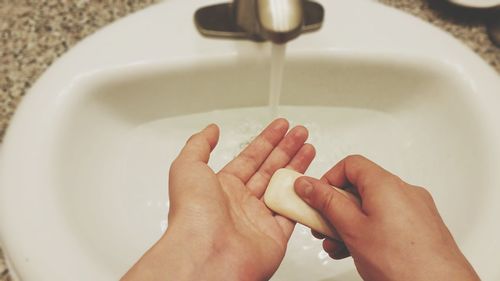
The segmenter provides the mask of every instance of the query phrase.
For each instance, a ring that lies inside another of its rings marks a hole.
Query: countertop
[[[0,0],[0,141],[17,106],[26,92],[41,74],[59,57],[75,44],[98,29],[126,15],[159,1],[156,0],[112,0],[99,1],[77,0],[73,1],[57,0]],[[450,13],[447,5],[442,5],[440,0],[379,0],[379,2],[389,5],[421,18],[447,31],[461,40],[500,73],[500,48],[494,46],[489,39],[481,18],[476,15],[459,12]],[[0,281],[10,280],[0,249]]]

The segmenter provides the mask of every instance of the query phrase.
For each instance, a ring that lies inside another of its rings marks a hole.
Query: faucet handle
[[[228,3],[218,4],[201,8],[196,11],[194,17],[196,27],[201,34],[208,37],[212,37],[238,39],[248,39],[256,41],[264,41],[268,40],[278,43],[284,43],[298,36],[302,33],[314,31],[320,29],[324,18],[324,10],[321,5],[313,1],[297,0],[237,0],[233,3]]]

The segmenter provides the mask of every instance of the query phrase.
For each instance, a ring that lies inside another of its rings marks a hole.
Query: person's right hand
[[[362,156],[349,156],[340,162],[330,170],[319,180],[306,177],[299,178],[295,183],[295,189],[298,195],[312,207],[320,212],[336,230],[342,239],[343,243],[326,238],[323,242],[323,247],[334,260],[352,256],[358,271],[364,280],[426,280],[479,280],[478,276],[461,252],[439,214],[430,194],[426,189],[410,185]],[[330,186],[351,189],[361,198],[361,208],[341,194]],[[316,233],[317,238],[325,238]]]

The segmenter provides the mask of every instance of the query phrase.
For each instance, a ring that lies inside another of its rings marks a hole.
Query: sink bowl
[[[21,280],[117,280],[166,229],[168,204],[168,167],[187,137],[210,122],[219,124],[222,131],[221,141],[210,164],[216,170],[231,158],[273,117],[267,107],[270,45],[250,42],[208,39],[199,36],[192,22],[193,13],[199,6],[215,2],[170,0],[161,3],[115,23],[80,43],[52,66],[31,89],[14,117],[5,139],[0,169],[0,237],[13,273]],[[311,129],[310,142],[317,147],[318,155],[307,174],[319,177],[325,170],[348,154],[364,154],[412,183],[427,187],[434,196],[438,207],[464,253],[485,281],[500,279],[500,270],[496,264],[500,257],[500,227],[496,222],[500,196],[500,115],[494,106],[500,105],[500,83],[498,75],[477,56],[450,36],[412,17],[369,1],[321,1],[327,11],[325,24],[320,32],[302,36],[289,44],[285,68],[284,86],[279,114]],[[297,226],[284,262],[272,280],[360,280],[351,260],[331,261],[305,227]]]

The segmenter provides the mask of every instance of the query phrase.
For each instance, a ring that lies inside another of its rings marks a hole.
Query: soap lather
[[[330,238],[337,240],[341,240],[341,239],[333,228],[321,215],[321,214],[312,208],[297,195],[294,189],[294,184],[295,180],[304,175],[289,169],[280,169],[275,172],[270,181],[264,196],[264,202],[270,209],[279,214],[304,225]],[[340,192],[346,194],[349,199],[359,205],[360,203],[355,196],[341,189],[332,186],[332,188],[336,188]]]

